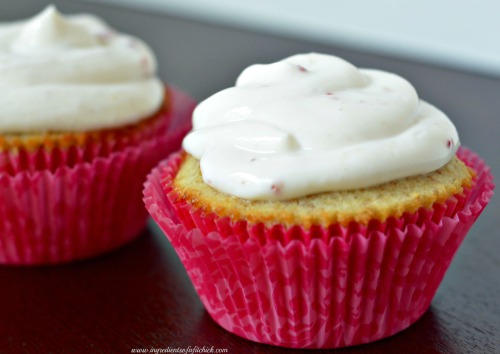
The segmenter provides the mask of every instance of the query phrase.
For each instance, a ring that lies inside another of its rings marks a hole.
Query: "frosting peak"
[[[95,46],[99,44],[96,36],[88,32],[83,26],[65,19],[56,9],[52,4],[35,17],[27,22],[12,43],[12,49],[14,52],[31,54],[55,51],[62,51],[68,48],[74,48]]]
[[[236,86],[219,92],[198,105],[193,115],[193,130],[183,141],[183,148],[199,160],[204,181],[223,192],[247,199],[288,199],[322,192],[366,187],[409,176],[428,173],[441,167],[452,158],[460,142],[454,126],[442,112],[419,98],[413,86],[400,76],[378,70],[360,69],[337,57],[313,53],[292,56],[276,63],[265,65],[252,65],[243,71],[236,81]]]
[[[262,86],[272,84],[285,84],[299,80],[307,80],[312,81],[315,87],[326,91],[360,87],[366,84],[367,78],[358,71],[356,67],[341,58],[328,56],[323,54],[314,54],[306,56],[296,55],[275,63],[267,64],[255,64],[244,70],[237,79],[236,84],[237,87],[243,87]]]

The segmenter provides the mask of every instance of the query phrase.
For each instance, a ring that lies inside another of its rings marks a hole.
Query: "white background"
[[[453,0],[421,0],[415,1],[399,0],[220,0],[84,0],[94,2],[109,3],[149,10],[160,11],[181,17],[245,29],[303,39],[325,44],[340,45],[350,49],[358,49],[467,70],[500,77],[500,0],[477,0],[473,1]]]

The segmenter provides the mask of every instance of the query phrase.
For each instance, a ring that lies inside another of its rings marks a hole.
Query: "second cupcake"
[[[84,258],[111,250],[136,237],[144,226],[147,215],[140,198],[143,180],[148,171],[170,151],[177,149],[183,136],[190,128],[190,116],[195,103],[183,93],[162,83],[156,76],[156,60],[149,47],[139,39],[115,32],[99,19],[90,15],[62,16],[52,5],[32,19],[0,25],[0,72],[0,237],[0,264],[44,264],[64,262]]]

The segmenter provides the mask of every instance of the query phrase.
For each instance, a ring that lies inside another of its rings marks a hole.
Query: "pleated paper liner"
[[[288,228],[278,225],[268,228],[261,224],[251,225],[245,222],[235,222],[196,210],[172,191],[171,182],[180,165],[180,154],[174,154],[151,173],[145,185],[144,198],[147,209],[171,242],[181,259],[207,311],[216,322],[228,331],[253,341],[292,348],[335,348],[371,342],[394,334],[410,326],[426,311],[454,255],[468,230],[487,204],[493,193],[493,178],[487,166],[474,153],[462,148],[458,156],[477,172],[473,187],[430,209],[421,209],[414,214],[383,222],[373,222],[366,226],[353,223],[347,227],[333,225],[328,228],[316,227],[306,230],[299,226]]]
[[[56,168],[28,169],[21,171],[0,171],[0,264],[28,265],[60,263],[88,257],[106,252],[124,244],[140,234],[148,216],[141,198],[144,179],[154,166],[171,151],[178,149],[182,138],[191,126],[191,113],[196,103],[177,89],[171,89],[172,104],[171,109],[164,119],[169,123],[168,128],[161,123],[154,133],[148,133],[149,138],[103,156],[95,156],[87,162],[86,147],[77,153],[67,152],[75,162],[67,167],[68,158],[53,154],[32,154],[28,156],[31,166],[56,166]]]

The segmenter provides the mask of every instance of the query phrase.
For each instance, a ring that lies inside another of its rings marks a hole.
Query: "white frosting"
[[[52,5],[33,18],[25,21],[0,24],[0,132],[11,133],[38,131],[83,131],[114,127],[136,122],[157,111],[163,100],[164,90],[162,82],[155,76],[156,60],[152,52],[144,42],[132,37],[116,33],[95,16],[83,15],[63,17]]]
[[[236,86],[219,92],[199,104],[193,115],[193,130],[184,140],[182,148],[200,160],[202,176],[206,183],[223,192],[246,199],[282,200],[323,192],[368,187],[404,177],[428,173],[441,167],[451,160],[459,144],[459,138],[455,128],[445,114],[428,103],[421,101],[412,85],[397,75],[377,70],[359,69],[337,57],[319,54],[294,55],[274,64],[249,66],[237,79]]]

